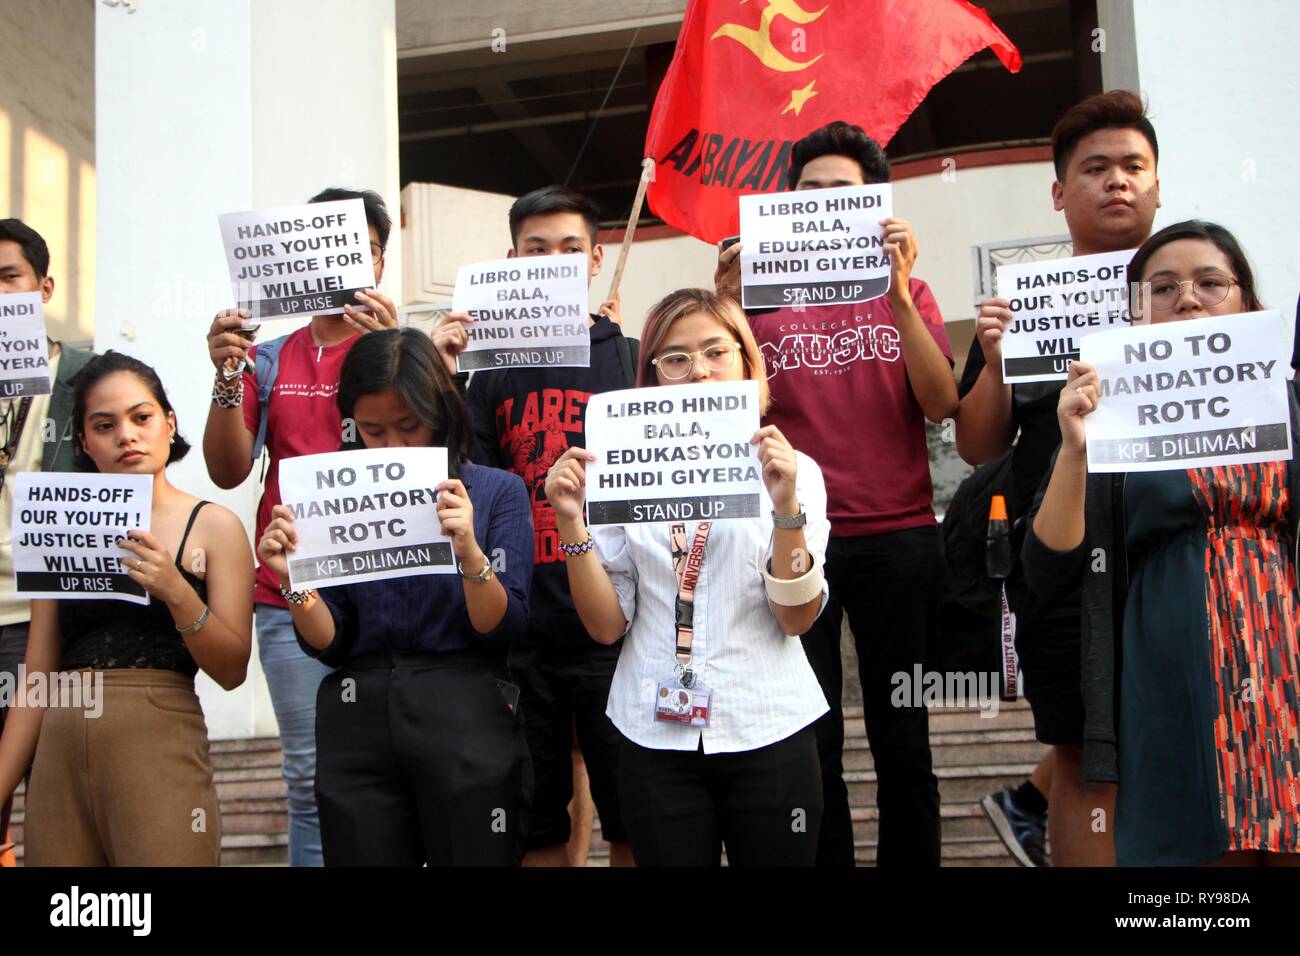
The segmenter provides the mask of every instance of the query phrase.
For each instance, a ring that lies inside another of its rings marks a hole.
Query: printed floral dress
[[[1195,865],[1211,862],[1230,849],[1300,853],[1300,653],[1297,648],[1297,615],[1300,608],[1284,461],[1270,463],[1127,475],[1125,486],[1130,581],[1123,622],[1119,736],[1119,786],[1115,825],[1117,859],[1120,865]]]

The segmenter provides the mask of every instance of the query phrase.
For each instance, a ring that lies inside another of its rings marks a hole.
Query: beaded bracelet
[[[571,545],[560,542],[559,548],[567,557],[576,557],[587,553],[593,549],[594,545],[594,539],[589,531],[586,539],[579,543]]]
[[[291,591],[281,585],[280,592],[283,598],[291,605],[302,607],[310,606],[318,596],[316,590],[308,589],[301,591]]]

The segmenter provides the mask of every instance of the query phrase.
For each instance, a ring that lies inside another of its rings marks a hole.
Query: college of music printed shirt
[[[703,729],[653,719],[657,684],[675,674],[675,613],[678,585],[669,543],[670,523],[593,527],[599,557],[616,590],[628,627],[610,691],[606,713],[621,733],[636,744],[650,749],[695,751],[701,744],[707,754],[754,750],[789,737],[825,713],[829,708],[798,637],[784,634],[768,602],[761,572],[770,560],[773,532],[771,499],[763,489],[759,518],[720,520],[712,525],[694,598],[692,655],[690,667],[713,693],[709,725]],[[810,457],[797,452],[796,494],[807,516],[804,537],[815,566],[823,567],[830,526],[826,513],[826,492],[821,470]],[[688,541],[693,541],[698,522],[686,522]],[[829,592],[824,581],[821,600],[823,609]]]
[[[888,296],[863,303],[750,313],[749,320],[765,360],[772,400],[763,424],[775,424],[795,448],[806,452],[823,465],[829,501],[829,515],[834,536],[867,536],[935,524],[924,415],[908,381],[898,330]],[[908,284],[917,312],[951,365],[951,348],[936,300],[927,284],[913,277]]]

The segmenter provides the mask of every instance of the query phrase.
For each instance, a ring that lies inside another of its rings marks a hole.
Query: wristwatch
[[[799,506],[800,510],[797,514],[788,516],[778,516],[774,510],[771,512],[774,527],[782,529],[796,529],[803,528],[807,522],[807,517],[800,502]]]
[[[476,574],[471,575],[465,573],[462,565],[460,569],[461,576],[465,580],[480,583],[484,583],[492,578],[492,568],[490,560],[485,560],[485,564],[482,570]]]

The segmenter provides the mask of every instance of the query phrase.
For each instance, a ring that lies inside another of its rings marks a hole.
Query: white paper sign
[[[253,320],[269,320],[308,315],[340,314],[344,304],[358,305],[354,292],[375,286],[375,275],[363,200],[351,199],[223,214],[219,218],[231,280],[239,306],[248,309]]]
[[[746,308],[858,303],[883,296],[889,291],[892,263],[884,251],[881,220],[892,217],[892,191],[889,183],[769,194],[743,195],[738,199],[742,246],[741,259],[742,304]]]
[[[576,253],[556,256],[519,257],[462,266],[458,271],[453,297],[453,311],[466,312],[476,321],[467,328],[468,344],[457,360],[460,371],[519,367],[590,366],[590,337],[588,321],[588,262],[586,254]]]
[[[1131,327],[1088,335],[1081,343],[1082,360],[1097,368],[1102,393],[1097,409],[1085,418],[1089,472],[1155,471],[1290,459],[1291,455],[1290,416],[1287,389],[1292,372],[1285,346],[1288,331],[1279,311],[1267,311]]]
[[[116,541],[134,530],[150,531],[153,476],[141,475],[21,472],[15,476],[12,521],[13,559],[17,593],[25,598],[114,599],[147,605],[150,598],[142,586],[130,579],[122,561],[135,555],[118,547]]]
[[[0,398],[10,399],[51,393],[48,346],[41,293],[37,292],[0,294]]]
[[[1084,336],[1100,331],[1128,325],[1127,265],[1135,251],[1130,250],[1069,258],[1021,263],[998,267],[996,278],[998,295],[1010,301],[1013,318],[1002,339],[1003,377],[1006,384],[1066,380],[1070,361],[1079,359],[1079,343]]]
[[[755,517],[760,514],[761,470],[756,447],[749,442],[759,427],[758,383],[749,380],[630,389],[593,395],[586,408],[586,447],[598,457],[586,469],[586,496],[589,525],[706,520]]]
[[[407,447],[347,451],[283,459],[280,470],[280,485],[283,502],[294,511],[298,545],[289,560],[290,581],[294,590],[435,573],[456,573],[457,567],[449,537],[443,535],[436,511],[436,486],[448,477],[446,448]]]

